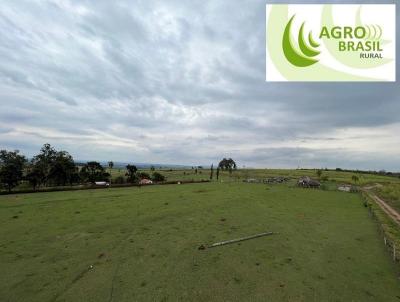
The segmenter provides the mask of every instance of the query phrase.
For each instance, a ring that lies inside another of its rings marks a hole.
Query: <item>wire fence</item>
[[[10,192],[6,191],[0,191],[0,195],[23,194],[33,193],[48,192],[71,191],[89,190],[98,189],[122,188],[127,187],[134,187],[155,186],[164,185],[181,184],[204,183],[211,182],[207,179],[196,180],[192,179],[193,180],[180,180],[168,181],[156,182],[152,184],[143,185],[136,183],[114,184],[110,186],[106,186],[102,185],[98,186],[92,184],[88,185],[78,185],[59,187],[45,187],[39,188],[35,190],[32,189],[16,190]]]
[[[396,244],[396,240],[393,235],[387,231],[386,224],[382,222],[380,215],[386,215],[381,208],[375,209],[374,202],[370,200],[370,197],[363,193],[364,206],[368,208],[368,212],[370,217],[375,221],[377,225],[385,246],[392,258],[393,262],[398,262],[400,259],[400,252],[398,248],[398,244]],[[388,219],[392,219],[389,216]]]

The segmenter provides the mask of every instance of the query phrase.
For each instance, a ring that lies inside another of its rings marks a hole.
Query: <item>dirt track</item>
[[[380,198],[375,194],[370,191],[369,190],[376,186],[371,186],[369,187],[365,187],[364,190],[382,209],[387,215],[393,219],[393,221],[400,225],[400,214],[383,200]]]

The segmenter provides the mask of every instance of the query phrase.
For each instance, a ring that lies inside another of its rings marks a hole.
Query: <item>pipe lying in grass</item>
[[[213,244],[207,247],[207,248],[211,248],[229,244],[235,243],[247,240],[256,238],[271,235],[276,234],[278,233],[272,232],[264,232],[266,233],[261,233],[249,236],[236,239],[219,242]],[[202,245],[197,249],[202,250],[206,249],[206,246]]]

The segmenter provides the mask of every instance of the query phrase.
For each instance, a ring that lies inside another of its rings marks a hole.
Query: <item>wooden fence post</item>
[[[393,246],[393,260],[396,261],[396,247],[394,243]]]

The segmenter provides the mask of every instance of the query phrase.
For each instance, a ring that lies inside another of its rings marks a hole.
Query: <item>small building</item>
[[[317,181],[310,178],[311,177],[305,176],[307,177],[301,177],[298,181],[298,186],[300,186],[306,188],[319,188],[321,184]]]
[[[341,184],[343,185],[339,185],[338,188],[339,191],[350,192],[351,190],[351,185],[349,185]]]
[[[290,179],[287,177],[283,177],[280,176],[276,177],[272,177],[268,178],[263,181],[265,183],[274,184],[287,182]]]
[[[243,181],[243,182],[252,183],[260,183],[260,180],[253,178],[249,178],[244,180]]]
[[[357,192],[358,190],[358,188],[357,187],[350,184],[342,184],[338,186],[338,190],[340,191],[347,192]]]
[[[153,184],[153,183],[151,180],[147,179],[141,179],[139,182],[140,185],[146,185]]]

